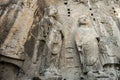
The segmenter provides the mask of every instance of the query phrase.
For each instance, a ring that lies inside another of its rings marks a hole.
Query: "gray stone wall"
[[[120,0],[1,0],[0,3],[0,62],[0,66],[4,66],[11,64],[16,67],[18,67],[16,73],[12,73],[13,69],[10,65],[9,70],[13,75],[17,75],[18,80],[119,80],[120,78],[120,24]],[[5,74],[3,71],[1,74]],[[5,65],[2,64],[5,63]]]

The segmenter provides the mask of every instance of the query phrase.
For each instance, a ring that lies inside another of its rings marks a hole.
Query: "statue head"
[[[47,8],[45,8],[45,15],[54,17],[56,15],[58,11],[56,7],[54,6],[50,6]]]
[[[57,14],[57,12],[58,12],[56,7],[54,6],[50,6],[49,9],[49,16],[53,16]]]
[[[84,25],[88,25],[89,24],[89,20],[87,16],[85,15],[84,15],[79,18],[78,19],[78,26]]]

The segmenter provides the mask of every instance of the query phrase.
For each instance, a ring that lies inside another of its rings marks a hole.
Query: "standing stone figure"
[[[46,41],[45,39],[46,43],[46,44],[48,48],[48,49],[50,52],[52,56],[50,58],[52,59],[49,59],[51,63],[50,64],[48,68],[47,68],[45,73],[43,74],[45,74],[47,79],[54,76],[59,76],[58,66],[58,62],[59,58],[62,45],[62,27],[61,23],[58,22],[56,18],[57,10],[55,6],[49,6],[49,7],[45,9],[45,14],[40,23],[42,28],[43,28],[43,35],[45,35]],[[54,62],[51,62],[52,61]]]
[[[89,20],[87,16],[83,16],[79,18],[78,21],[78,25],[75,36],[75,40],[77,47],[80,57],[81,64],[83,69],[83,73],[86,74],[92,71],[94,71],[98,70],[98,66],[99,68],[98,63],[99,58],[98,56],[99,52],[98,43],[98,39],[97,41],[98,36],[94,29],[90,26]]]

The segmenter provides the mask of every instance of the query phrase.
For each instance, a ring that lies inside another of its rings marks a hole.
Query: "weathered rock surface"
[[[120,0],[0,0],[0,75],[0,80],[54,80],[120,80],[120,22]],[[8,79],[4,76],[8,76]]]

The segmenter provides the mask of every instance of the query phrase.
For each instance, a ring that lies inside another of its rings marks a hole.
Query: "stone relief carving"
[[[101,27],[102,28],[106,28],[104,29],[103,29],[105,33],[105,34],[102,35],[102,32],[100,36],[101,36],[99,44],[100,57],[101,63],[103,67],[104,72],[107,74],[108,74],[108,79],[117,80],[118,78],[116,72],[119,70],[115,69],[118,67],[119,63],[116,53],[117,54],[119,53],[115,51],[117,50],[115,49],[119,48],[117,42],[117,41],[114,37],[112,30],[114,29],[110,28],[111,27],[106,25],[111,24],[109,22],[107,23],[102,23],[107,26]],[[110,25],[113,27],[114,27],[114,25]],[[103,26],[102,24],[101,26]]]
[[[79,51],[80,59],[81,59],[81,63],[83,66],[84,73],[85,72],[87,72],[95,70],[95,65],[98,59],[98,57],[99,51],[97,38],[99,37],[95,31],[94,29],[89,26],[88,17],[86,16],[82,16],[84,17],[80,17],[78,20],[78,30],[76,32],[75,39],[78,51]],[[97,69],[97,66],[96,67]]]
[[[43,31],[43,37],[47,38],[46,39],[45,42],[46,40],[46,44],[48,48],[48,50],[50,50],[52,56],[50,60],[53,60],[54,58],[54,62],[52,62],[48,68],[47,68],[45,73],[43,73],[47,76],[52,77],[53,77],[53,74],[56,78],[57,76],[61,77],[60,76],[58,69],[58,66],[55,65],[58,63],[60,52],[61,54],[62,42],[62,25],[61,23],[57,21],[56,16],[57,12],[57,8],[54,6],[49,6],[49,7],[45,9],[45,13],[43,18],[40,23]],[[49,77],[45,77],[47,78]]]
[[[37,39],[35,39],[35,43],[33,51],[33,55],[35,52],[36,54],[31,56],[35,59],[32,60],[35,61],[36,66],[33,65],[32,68],[42,66],[42,69],[46,69],[41,71],[40,76],[43,71],[43,76],[46,78],[42,80],[57,80],[59,77],[59,80],[114,80],[119,80],[120,78],[120,39],[119,35],[120,33],[118,26],[119,28],[119,20],[118,21],[118,25],[116,25],[116,19],[119,19],[119,10],[118,9],[120,8],[117,1],[111,0],[59,0],[61,1],[49,0],[50,1],[44,0],[48,3],[48,5],[44,7],[44,13],[39,24],[38,33],[36,33],[37,37]],[[12,27],[10,33],[11,31],[11,38],[8,34],[7,43],[7,45],[5,45],[5,50],[7,55],[7,50],[10,51],[11,59],[12,58],[19,59],[14,57],[13,58],[12,52],[13,54],[12,50],[17,54],[22,55],[20,54],[25,54],[25,48],[27,48],[23,45],[26,43],[28,38],[27,37],[32,25],[34,22],[34,18],[30,17],[33,16],[36,8],[30,9],[32,8],[34,4],[33,5],[34,0],[25,0],[25,2],[18,4],[26,7],[20,7],[21,12],[23,8],[23,13],[19,12],[24,16],[19,15],[16,20],[17,20],[15,27],[13,25]],[[1,0],[0,7],[0,14],[2,17],[0,16],[0,21],[2,21],[1,19],[10,11],[6,9],[5,14],[2,10],[1,12],[3,5],[9,5],[7,4],[11,2],[11,0]],[[19,64],[18,60],[14,61],[16,62],[8,61],[10,60],[5,58],[3,61],[7,60],[8,62],[16,65]],[[6,65],[0,64],[0,72],[2,75],[2,67],[7,67],[5,66],[9,63],[4,64]],[[1,56],[3,54],[8,58],[9,56],[6,55],[2,52],[0,52]],[[29,19],[25,17],[29,17],[29,15],[32,22],[30,23]],[[38,62],[37,58],[41,59],[41,63]],[[42,46],[43,51],[42,51],[38,49]],[[9,69],[14,65],[8,65]],[[18,5],[17,4],[16,3],[15,6],[11,7],[14,8]],[[19,24],[20,20],[21,22],[26,24]],[[42,45],[39,45],[42,43],[39,41],[43,41]],[[38,57],[37,53],[41,54]],[[36,73],[35,70],[37,70],[36,68],[34,71],[33,73]],[[3,60],[2,59],[0,55],[0,60]],[[24,13],[25,10],[28,13]],[[1,30],[4,27],[0,27]],[[37,24],[34,24],[34,28],[35,26]],[[15,44],[20,44],[21,45],[17,45]],[[55,3],[54,5],[51,3]],[[115,4],[114,8],[113,4]],[[29,14],[29,10],[31,10],[30,12]],[[60,66],[58,65],[62,65],[62,67]],[[34,74],[30,73],[33,75],[36,75]]]

